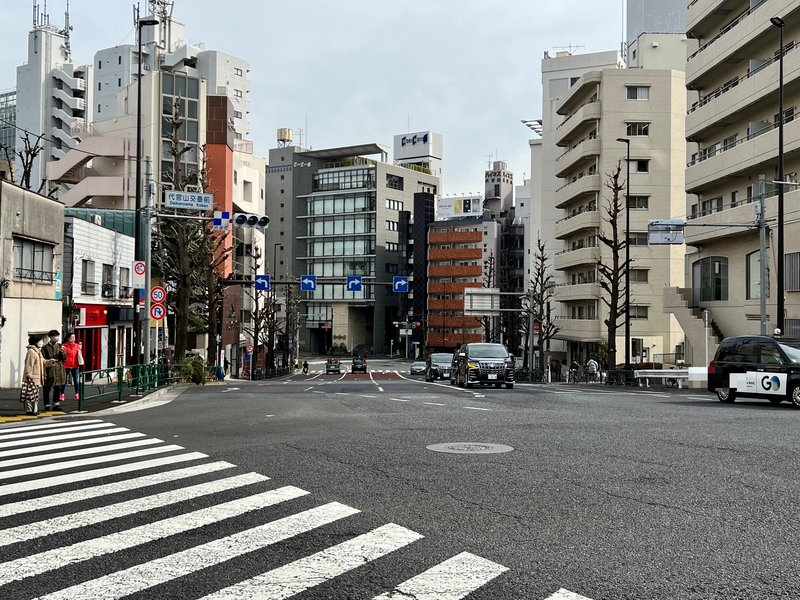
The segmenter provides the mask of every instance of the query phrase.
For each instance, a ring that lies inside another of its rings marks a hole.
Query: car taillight
[[[714,360],[711,360],[708,367],[708,373],[712,374],[716,372],[715,371]]]

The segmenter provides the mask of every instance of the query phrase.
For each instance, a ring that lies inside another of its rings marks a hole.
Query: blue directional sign
[[[362,278],[359,276],[347,276],[347,283],[346,290],[349,291],[358,292],[362,291]]]
[[[269,291],[271,282],[270,281],[270,275],[255,275],[255,291]]]
[[[393,291],[398,292],[408,292],[409,279],[405,276],[393,276]]]
[[[301,278],[301,291],[316,291],[316,276],[310,275],[303,275]]]

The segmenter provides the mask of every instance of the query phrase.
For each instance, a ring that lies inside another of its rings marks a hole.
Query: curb
[[[94,411],[93,414],[109,414],[117,412],[122,412],[128,409],[132,406],[137,406],[137,407],[153,403],[161,399],[161,397],[174,390],[178,387],[175,383],[158,389],[151,393],[139,399],[126,402],[120,405],[98,411]],[[84,415],[88,413],[80,413]]]

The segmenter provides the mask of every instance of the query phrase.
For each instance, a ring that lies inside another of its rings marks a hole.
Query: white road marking
[[[590,600],[592,599],[580,595],[565,589],[561,588],[554,594],[550,596],[544,600]]]
[[[423,538],[422,535],[398,525],[391,523],[374,530],[306,557],[206,596],[204,600],[240,599],[265,600],[282,600],[300,593],[359,567]]]
[[[100,537],[91,539],[68,546],[53,549],[0,564],[0,586],[49,571],[65,564],[73,565],[103,555],[117,552],[205,526],[306,495],[307,491],[292,486],[288,486],[274,490],[231,501]]]
[[[86,527],[117,518],[216,493],[270,480],[268,477],[255,473],[245,474],[187,487],[80,512],[60,516],[38,522],[0,530],[0,547],[23,541],[39,538],[82,527]]]
[[[473,410],[486,411],[490,411],[493,409],[486,408],[474,407],[468,406],[464,406],[463,408]]]
[[[21,427],[15,427],[4,431],[0,429],[0,440],[6,440],[18,438],[45,435],[53,433],[63,433],[68,430],[64,429],[43,431],[46,427],[48,429],[58,427],[69,427],[69,432],[107,427],[114,427],[112,423],[88,421],[93,424],[83,425],[86,421],[77,421],[73,423],[63,423],[39,426],[33,425]]]
[[[443,403],[425,402],[423,403],[427,405],[441,406],[445,406],[447,405]]]
[[[393,591],[377,596],[372,600],[397,600],[411,598],[418,600],[459,600],[503,573],[509,569],[501,565],[467,552],[463,552],[444,562],[397,586]]]
[[[312,386],[310,387],[309,387],[303,390],[303,392],[305,392],[313,389],[313,386]]]
[[[135,593],[269,546],[360,512],[354,508],[334,502],[191,548],[60,590],[42,597],[38,600],[70,600],[94,598],[118,598]]]
[[[408,402],[410,401],[406,399],[390,398],[390,400],[400,402]]]
[[[315,390],[311,393],[325,394],[325,392],[323,391]]]
[[[107,455],[91,458],[60,462],[3,472],[0,472],[0,479],[8,479],[36,474],[68,469],[88,465],[97,464],[105,462],[121,461],[133,458],[155,454],[180,450],[184,450],[183,446],[169,445],[159,447]],[[4,492],[6,488],[0,488],[0,493]]]
[[[468,390],[447,384],[445,384],[434,382],[426,382],[418,380],[412,379],[403,375],[397,371],[394,372],[403,379],[420,384],[425,385],[423,386],[433,385],[449,389],[454,391],[472,393],[470,390]]]
[[[242,388],[234,387],[230,387],[226,389],[221,391],[221,393],[228,393],[228,392],[240,390]]]
[[[361,397],[372,398],[377,398],[377,396],[369,395],[363,395],[363,394],[359,396]]]
[[[339,392],[334,394],[337,395],[348,396],[351,394],[347,393],[343,393]]]
[[[120,444],[105,446],[100,446],[96,448],[84,448],[80,450],[72,450],[68,452],[58,452],[54,455],[48,455],[47,452],[80,446],[88,446],[105,442],[116,442],[133,438],[145,437],[143,433],[125,433],[121,435],[111,435],[107,437],[95,438],[87,440],[75,440],[71,442],[62,442],[58,444],[46,444],[42,446],[31,446],[0,452],[0,459],[9,456],[18,456],[22,454],[42,454],[42,456],[30,456],[26,459],[19,459],[23,461],[35,462],[55,458],[67,458],[71,456],[82,456],[86,454],[94,454],[111,450],[120,450],[125,447],[133,447]],[[8,466],[10,462],[0,462],[0,467]],[[162,440],[148,441],[147,444],[156,444]]]
[[[183,454],[142,461],[111,467],[28,481],[7,485],[0,487],[0,496],[30,491],[71,483],[90,480],[134,471],[158,467],[171,464],[208,458],[208,455],[197,452]]]
[[[12,467],[22,464],[28,464],[38,462],[57,460],[63,458],[67,458],[120,450],[163,443],[165,441],[155,438],[147,439],[101,446],[65,451],[57,451],[50,454],[42,453],[38,453],[33,456],[22,457],[4,461],[0,461],[0,468]],[[143,437],[143,434],[127,434],[122,436],[115,436],[107,441],[115,441],[120,438]],[[45,452],[47,447],[43,447],[38,450]],[[55,446],[60,446],[60,444],[55,444]]]
[[[378,389],[380,392],[384,392],[384,389],[383,388],[379,386]]]
[[[127,432],[131,430],[123,427],[115,427],[99,431],[93,431],[56,435],[43,438],[37,438],[36,443],[46,443],[66,440],[95,437],[96,440],[90,440],[85,443],[94,443],[98,440],[103,440],[108,438],[101,437],[109,434]],[[21,439],[23,440],[17,440],[5,442],[0,442],[0,448],[4,448],[24,446],[32,443],[31,440]],[[28,452],[28,447],[14,451],[20,453]],[[33,446],[32,450],[38,450],[43,446]]]

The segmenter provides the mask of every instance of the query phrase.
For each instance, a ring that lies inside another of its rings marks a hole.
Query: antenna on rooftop
[[[303,136],[305,132],[307,131],[301,128],[297,128],[295,131],[297,132],[298,138],[298,143],[300,148],[303,148]],[[306,137],[306,143],[307,141],[307,135]]]
[[[71,58],[71,52],[70,33],[73,28],[70,24],[69,19],[69,0],[67,0],[66,4],[65,17],[65,22],[64,29],[60,32],[64,36],[65,40],[64,46],[67,59]]]
[[[488,168],[491,169],[492,167],[492,159],[494,155],[490,153],[491,154],[483,155],[483,156],[487,157]]]
[[[574,45],[570,44],[566,46],[556,46],[553,48],[558,49],[566,50],[571,54],[573,54],[573,51],[578,49],[580,48],[584,48],[585,50],[585,45]]]

